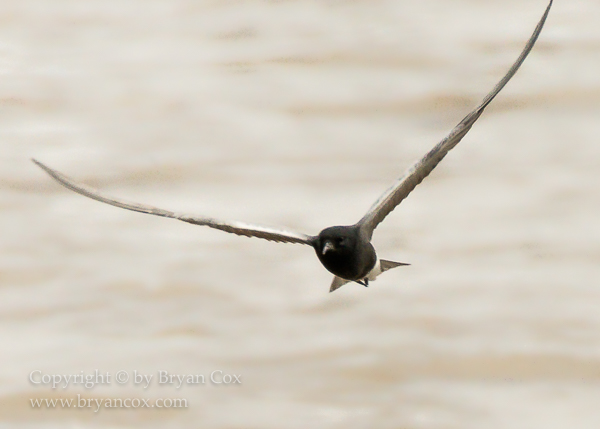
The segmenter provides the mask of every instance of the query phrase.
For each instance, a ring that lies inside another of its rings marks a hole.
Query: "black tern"
[[[506,74],[486,96],[481,103],[453,128],[447,136],[411,167],[388,189],[379,198],[356,224],[347,226],[335,226],[324,229],[317,236],[313,236],[283,229],[248,224],[235,221],[222,221],[212,218],[175,212],[105,196],[88,186],[78,183],[66,176],[34,159],[31,160],[44,170],[53,178],[68,189],[101,202],[125,209],[180,220],[191,224],[202,225],[243,236],[260,238],[276,242],[305,244],[313,247],[319,259],[326,269],[335,275],[330,288],[330,293],[348,282],[355,282],[366,286],[380,274],[392,268],[408,264],[379,259],[371,242],[373,232],[380,222],[407,197],[410,193],[464,137],[486,108],[517,71],[533,47],[543,27],[552,5],[551,0],[522,52]]]

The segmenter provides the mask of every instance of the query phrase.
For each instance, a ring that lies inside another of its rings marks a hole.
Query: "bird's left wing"
[[[277,242],[295,243],[311,245],[314,237],[304,234],[282,229],[248,224],[236,221],[222,221],[207,217],[196,216],[188,214],[173,212],[147,205],[126,201],[103,195],[95,189],[76,182],[72,179],[34,159],[31,160],[58,182],[67,188],[75,192],[95,200],[111,205],[125,209],[164,217],[177,219],[191,224],[202,225],[227,232],[243,236],[254,237]]]
[[[423,179],[428,176],[449,151],[456,146],[471,128],[489,104],[513,76],[522,64],[534,45],[542,29],[551,8],[552,0],[551,0],[532,35],[518,58],[506,74],[483,100],[479,106],[471,112],[440,142],[420,160],[407,170],[404,175],[393,184],[373,205],[365,215],[358,223],[363,231],[368,237],[372,236],[373,231],[377,226],[396,206],[400,204]]]

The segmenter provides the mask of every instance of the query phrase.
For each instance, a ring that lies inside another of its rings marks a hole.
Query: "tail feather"
[[[367,278],[370,280],[374,280],[379,274],[396,267],[409,265],[411,264],[397,262],[386,260],[379,260],[379,267],[373,270]],[[332,292],[344,285],[351,282],[350,280],[347,280],[337,276],[334,276],[329,292]]]
[[[344,279],[337,276],[334,276],[334,278],[331,284],[330,291],[329,290],[330,293],[334,291],[344,285],[350,282],[349,280]]]
[[[399,266],[407,266],[411,264],[405,263],[397,262],[386,260],[381,259],[380,262],[381,271],[384,272],[393,268],[395,268]]]

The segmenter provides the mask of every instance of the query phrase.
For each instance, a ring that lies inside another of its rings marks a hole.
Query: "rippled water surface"
[[[353,283],[329,295],[330,277],[308,247],[270,243],[105,206],[62,189],[28,160],[32,156],[110,194],[175,210],[288,227],[312,234],[329,225],[354,223],[403,170],[428,150],[487,93],[515,59],[544,10],[544,1],[189,1],[38,1],[0,2],[0,342],[0,421],[14,428],[347,428],[600,428],[600,121],[600,9],[594,0],[557,1],[539,41],[523,67],[464,140],[377,230],[374,238],[380,257],[413,264],[384,274],[368,290]],[[188,408],[36,409],[30,404],[34,398],[77,398],[86,400],[184,398]],[[105,385],[57,387],[29,382],[30,375],[91,374],[96,370],[114,377]],[[159,373],[205,375],[205,384],[158,384]],[[213,371],[240,376],[241,384],[217,385],[209,380]],[[154,376],[148,388],[134,384],[134,373]],[[132,378],[121,385],[115,379],[122,370]]]

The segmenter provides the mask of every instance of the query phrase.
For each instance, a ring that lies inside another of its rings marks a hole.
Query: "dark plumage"
[[[327,228],[320,232],[314,241],[313,246],[321,263],[332,273],[341,278],[354,281],[364,279],[367,275],[375,266],[377,259],[375,249],[368,238],[356,224],[351,226],[336,226]]]
[[[335,275],[330,291],[335,290],[344,284],[354,280],[368,287],[369,280],[373,280],[382,272],[406,264],[378,259],[374,248],[371,243],[373,231],[384,218],[407,197],[410,193],[464,137],[488,105],[514,75],[533,47],[541,31],[552,5],[551,0],[533,33],[520,55],[505,75],[483,100],[480,105],[471,112],[440,142],[421,159],[406,171],[373,205],[358,223],[350,226],[335,226],[324,229],[316,237],[282,229],[247,224],[235,221],[222,221],[211,218],[174,212],[105,196],[93,189],[77,182],[37,161],[33,161],[61,184],[71,190],[98,201],[129,210],[176,219],[193,224],[202,225],[243,236],[255,237],[273,241],[304,244],[312,246],[315,250],[319,259],[326,269]]]

